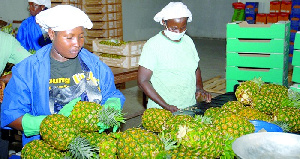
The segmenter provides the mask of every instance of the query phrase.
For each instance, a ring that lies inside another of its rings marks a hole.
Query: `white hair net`
[[[50,8],[51,8],[51,0],[28,0],[28,2],[33,2],[39,5],[45,5],[45,7]]]
[[[188,9],[186,5],[185,5],[181,2],[170,2],[169,4],[165,6],[162,10],[155,15],[154,19],[156,22],[160,22],[161,25],[163,25],[162,22],[162,20],[175,19],[177,18],[188,17],[187,23],[192,21],[192,14],[189,9]]]
[[[91,29],[93,26],[93,24],[89,18],[83,11],[78,8],[74,7],[70,5],[58,5],[54,7],[40,12],[40,13],[36,15],[36,22],[46,31],[48,31],[48,27],[55,31],[64,31],[73,29],[79,26],[83,26],[84,28]]]

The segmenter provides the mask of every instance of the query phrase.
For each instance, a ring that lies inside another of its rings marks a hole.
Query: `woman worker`
[[[53,43],[45,46],[32,55],[13,67],[12,70],[12,77],[4,91],[4,96],[1,113],[1,127],[8,126],[24,132],[22,140],[23,145],[34,139],[39,139],[39,127],[42,120],[48,115],[60,112],[66,104],[81,97],[81,100],[89,101],[121,108],[124,103],[125,99],[122,93],[115,87],[113,74],[110,68],[105,64],[95,55],[83,48],[84,42],[84,28],[91,29],[93,25],[91,21],[85,13],[79,9],[69,5],[60,5],[41,12],[36,17],[37,21],[48,33]]]
[[[187,6],[180,2],[171,2],[160,11],[160,12],[155,15],[154,20],[164,26],[164,30],[159,32],[158,34],[148,40],[145,44],[143,48],[139,63],[138,76],[138,84],[139,86],[149,98],[147,105],[147,108],[162,108],[174,112],[196,104],[196,98],[203,96],[208,103],[211,99],[211,94],[205,91],[203,87],[200,68],[198,66],[199,59],[197,51],[191,38],[185,34],[187,26],[187,22],[192,22],[192,15]]]
[[[29,8],[28,8],[30,12],[31,16],[24,20],[21,24],[18,30],[18,32],[16,38],[27,51],[31,50],[35,50],[35,51],[39,49],[47,44],[51,43],[51,41],[48,37],[47,33],[43,30],[42,30],[38,24],[37,24],[35,19],[37,14],[46,9],[51,8],[51,0],[28,0]]]

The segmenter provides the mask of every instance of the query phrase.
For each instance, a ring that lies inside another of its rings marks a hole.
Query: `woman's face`
[[[28,2],[29,4],[28,8],[30,12],[31,15],[34,16],[35,16],[39,13],[45,9],[45,5],[39,5],[33,2]]]
[[[49,29],[48,33],[53,45],[51,51],[51,56],[56,60],[62,62],[66,61],[69,59],[76,58],[77,56],[84,44],[84,27],[80,26],[73,29],[65,31],[60,31],[54,32],[53,30]]]
[[[186,30],[187,24],[187,17],[183,17],[181,18],[171,19],[164,21],[162,21],[165,27],[167,27],[168,30],[173,32],[180,33],[181,33]]]

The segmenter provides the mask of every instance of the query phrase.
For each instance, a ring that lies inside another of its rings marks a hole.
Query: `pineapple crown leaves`
[[[260,87],[264,84],[264,82],[261,77],[256,78],[258,77],[256,77],[251,80],[252,81],[258,85],[260,89]]]
[[[108,128],[116,126],[120,126],[120,123],[125,123],[124,113],[121,112],[121,110],[116,109],[109,107],[103,107],[99,112],[99,123],[97,125],[101,127],[102,126],[104,125],[104,127]]]
[[[194,119],[196,122],[200,122],[206,124],[210,124],[208,125],[212,124],[212,118],[208,116],[199,115],[195,115]]]
[[[294,91],[296,90],[288,89],[288,97],[285,101],[284,99],[282,105],[284,106],[295,107],[299,109],[300,109],[300,92]]]
[[[289,132],[291,128],[290,127],[288,123],[284,121],[272,121],[271,123],[276,125],[282,128],[283,132]]]
[[[71,143],[69,145],[69,149],[70,157],[78,159],[94,159],[99,158],[99,157],[97,153],[97,149],[95,147],[91,146],[88,140],[84,138],[78,137],[74,139],[73,139]]]
[[[227,134],[224,137],[225,141],[224,143],[224,147],[221,157],[220,155],[220,159],[234,159],[235,155],[236,156],[232,148],[232,143],[236,140],[233,137]]]
[[[179,146],[179,144],[176,145],[177,141],[174,141],[170,138],[166,138],[164,131],[163,131],[159,134],[158,135],[160,139],[163,143],[165,148],[165,152],[166,151],[178,148]]]

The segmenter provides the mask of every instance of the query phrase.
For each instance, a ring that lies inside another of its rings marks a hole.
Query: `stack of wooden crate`
[[[290,88],[299,92],[300,92],[300,31],[298,31],[295,36],[294,49],[292,63],[293,68],[292,81],[294,82],[293,85],[290,86]]]
[[[82,5],[82,9],[89,17],[93,23],[93,28],[88,30],[85,30],[85,48],[92,52],[93,51],[92,46],[93,40],[97,38],[110,38],[122,40],[123,38],[122,14],[122,1],[120,0],[83,0]]]
[[[66,4],[74,6],[81,9],[82,7],[82,1],[84,0],[51,0],[51,7],[54,7],[58,5]]]
[[[288,86],[288,59],[289,49],[290,27],[290,21],[280,22],[272,24],[248,24],[244,22],[227,23],[227,35],[226,58],[227,62],[226,71],[226,92],[233,92],[235,88],[239,83],[247,80],[251,80],[256,77],[261,77],[264,82],[273,83]]]
[[[99,56],[100,60],[107,64],[109,66],[125,68],[127,69],[134,68],[138,67],[139,58],[142,51],[143,46],[146,41],[142,41],[128,42],[122,44],[118,44],[119,40],[115,39],[96,39],[94,40],[93,41],[93,53]],[[116,45],[112,44],[115,43]]]

